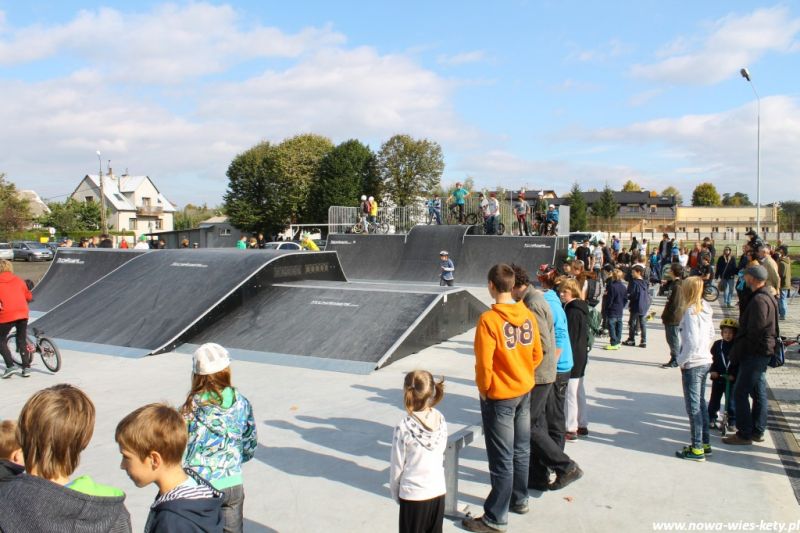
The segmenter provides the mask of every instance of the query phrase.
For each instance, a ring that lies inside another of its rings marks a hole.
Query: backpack
[[[602,284],[598,279],[589,278],[587,281],[587,304],[592,308],[598,305],[602,296]]]
[[[602,317],[600,312],[594,307],[590,307],[589,310],[587,325],[587,331],[588,349],[591,350],[596,336],[602,331]]]
[[[776,331],[775,350],[769,361],[768,366],[772,368],[776,368],[784,365],[785,361],[785,345],[781,336],[778,322],[777,321],[777,303],[776,305]]]

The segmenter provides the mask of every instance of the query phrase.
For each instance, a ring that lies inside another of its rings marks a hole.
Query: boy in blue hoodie
[[[137,487],[143,487],[152,483],[156,484],[159,490],[154,502],[151,506],[145,527],[145,533],[169,533],[194,532],[223,533],[222,511],[222,493],[213,488],[208,482],[191,470],[182,468],[182,458],[188,439],[185,422],[179,412],[167,405],[157,403],[143,406],[126,416],[117,426],[115,437],[122,455],[121,467],[128,475]]]
[[[735,411],[732,397],[733,383],[735,379],[736,365],[730,359],[735,337],[738,330],[738,320],[731,318],[724,318],[720,325],[721,337],[711,346],[712,362],[710,370],[710,378],[712,382],[710,398],[708,404],[708,411],[711,429],[717,429],[717,418],[724,394],[728,416],[726,430],[735,427]],[[726,388],[726,382],[730,382],[730,386]]]
[[[629,337],[623,344],[629,346],[635,346],[636,330],[639,329],[641,333],[641,341],[638,347],[646,348],[646,317],[651,303],[651,299],[648,282],[644,278],[645,269],[642,265],[636,264],[631,269],[632,279],[628,286],[629,318]]]

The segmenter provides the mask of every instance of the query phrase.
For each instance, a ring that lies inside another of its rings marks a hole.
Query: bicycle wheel
[[[13,332],[8,335],[7,340],[7,346],[11,354],[11,357],[15,364],[22,366],[22,360],[21,355],[18,349],[16,339],[16,334],[17,333]],[[29,345],[35,345],[35,341],[29,334],[27,337],[27,341]]]
[[[719,296],[719,290],[713,285],[708,285],[705,289],[703,295],[704,299],[709,302],[713,302],[717,300]]]
[[[497,235],[503,235],[505,231],[505,225],[501,222],[497,224],[496,236]]]
[[[474,213],[470,213],[466,215],[466,223],[469,225],[475,225],[477,222],[477,215]]]
[[[44,365],[47,369],[54,373],[59,371],[61,367],[61,358],[60,353],[54,342],[46,337],[40,337],[38,350]]]
[[[376,226],[377,232],[381,234],[387,234],[389,231],[389,224],[386,222],[380,222],[376,224]]]
[[[363,228],[360,222],[358,223],[357,223],[352,227],[351,232],[355,234],[361,234],[363,230]]]

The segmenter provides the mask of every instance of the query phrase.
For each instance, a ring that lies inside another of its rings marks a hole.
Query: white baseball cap
[[[196,349],[193,355],[193,370],[195,374],[202,375],[210,375],[222,371],[230,366],[230,357],[228,351],[220,345],[215,343],[205,343]]]

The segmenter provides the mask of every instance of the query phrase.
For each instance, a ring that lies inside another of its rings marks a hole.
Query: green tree
[[[243,230],[253,232],[276,233],[281,231],[294,221],[304,221],[309,191],[318,171],[320,161],[333,147],[329,139],[315,134],[304,134],[287,139],[277,145],[263,142],[236,156],[229,166],[227,173],[229,183],[224,198],[224,208],[233,225]]]
[[[780,232],[791,232],[800,231],[800,201],[787,201],[780,204],[778,213]]]
[[[605,220],[610,220],[615,218],[618,214],[619,206],[615,199],[614,192],[607,183],[606,184],[599,198],[592,207],[592,211],[594,215]]]
[[[694,190],[692,196],[692,206],[717,206],[721,205],[721,201],[719,193],[717,191],[715,186],[711,183],[706,182],[698,185]]]
[[[579,184],[576,180],[573,185],[568,196],[569,197],[570,215],[570,231],[582,231],[588,229],[587,216],[587,205]]]
[[[629,181],[626,181],[622,188],[623,193],[624,192],[640,192],[642,191],[641,186],[631,180],[627,180]]]
[[[65,202],[48,202],[50,213],[40,216],[37,221],[42,226],[55,228],[58,234],[68,235],[75,232],[90,231],[100,229],[101,217],[101,207],[99,202],[84,202],[69,197]]]
[[[308,198],[307,218],[315,222],[327,222],[329,206],[358,206],[361,194],[371,195],[380,200],[382,185],[377,170],[375,155],[369,147],[356,140],[349,140],[338,145],[325,155],[320,162],[316,179],[311,186]]]
[[[217,215],[222,210],[215,208],[209,208],[205,203],[201,206],[197,206],[190,203],[185,206],[174,214],[174,229],[179,230],[186,230],[198,227],[201,222],[209,218]]]
[[[387,197],[398,206],[407,206],[412,204],[421,196],[427,196],[435,192],[440,183],[440,179],[444,169],[444,162],[441,148],[438,143],[426,139],[416,140],[408,135],[395,135],[383,144],[378,154],[378,167]]]
[[[23,230],[31,223],[32,219],[30,208],[30,203],[28,199],[20,197],[14,184],[6,180],[6,173],[0,173],[0,234],[5,235]]]
[[[674,197],[677,205],[683,205],[683,198],[681,193],[678,189],[673,186],[670,186],[666,188],[661,192],[661,196],[670,196]]]
[[[746,193],[739,192],[735,192],[732,194],[728,193],[724,193],[722,197],[722,205],[727,206],[752,206],[753,204]]]

